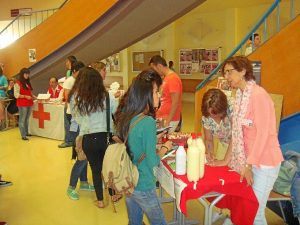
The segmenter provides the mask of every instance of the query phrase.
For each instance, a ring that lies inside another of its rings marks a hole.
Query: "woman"
[[[4,76],[3,74],[3,67],[5,67],[1,65],[0,68],[0,98],[2,98],[6,97],[6,92],[5,94],[8,84],[5,74]],[[5,108],[3,102],[0,101],[0,130],[5,127]]]
[[[129,221],[129,225],[138,225],[142,224],[143,214],[146,214],[151,225],[162,225],[166,223],[160,203],[156,195],[155,180],[156,182],[153,172],[153,168],[159,164],[160,158],[171,148],[171,144],[169,141],[157,151],[156,150],[157,137],[156,136],[156,130],[155,111],[159,103],[159,88],[162,83],[160,76],[154,70],[147,70],[140,73],[131,85],[127,93],[127,102],[121,106],[122,108],[116,118],[117,131],[121,139],[125,140],[128,135],[128,152],[131,157],[134,164],[137,165],[139,173],[139,178],[138,183],[133,193],[130,197],[126,197],[126,203]],[[129,131],[129,126],[142,116],[145,116]],[[146,155],[143,160],[139,159],[142,155]]]
[[[100,74],[103,80],[105,80],[107,72],[106,69],[106,64],[100,61],[98,61],[91,63],[90,66],[91,67],[97,70]]]
[[[100,177],[104,155],[107,147],[107,136],[106,113],[106,98],[108,94],[103,84],[103,80],[99,73],[94,69],[90,67],[85,67],[80,69],[74,85],[70,93],[70,103],[74,118],[80,127],[80,131],[79,135],[83,136],[82,147],[91,167],[94,186],[97,198],[95,205],[100,208],[104,208],[102,179]],[[116,108],[115,98],[113,96],[109,96],[110,106],[110,124],[112,124],[112,114]],[[110,132],[112,132],[111,128]]]
[[[77,60],[75,56],[71,55],[72,56],[68,56],[65,63],[67,70],[66,75],[66,79],[70,77],[72,74],[73,73],[72,68],[73,63],[77,62]]]
[[[231,129],[232,105],[232,101],[228,98],[226,96],[222,90],[214,88],[208,90],[203,96],[201,109],[202,113],[202,123],[204,131],[204,141],[208,155],[208,160],[211,161],[215,159],[220,160],[224,159],[227,149],[231,139]],[[216,153],[214,153],[214,144],[213,137],[216,136],[219,140],[219,144]]]
[[[280,165],[283,158],[277,137],[275,111],[273,102],[268,93],[261,87],[256,84],[251,63],[246,57],[240,56],[235,56],[225,61],[222,70],[224,76],[228,81],[231,87],[237,89],[232,121],[232,149],[227,153],[232,156],[223,162],[227,164],[241,174],[241,181],[245,178],[248,184],[252,186],[259,203],[259,207],[254,222],[255,225],[266,225],[265,210],[268,197],[272,189],[279,172]]]
[[[28,132],[28,123],[32,108],[34,95],[32,93],[32,88],[29,77],[31,71],[27,68],[22,68],[19,73],[19,80],[17,80],[15,85],[14,86],[14,95],[17,100],[16,101],[19,111],[19,127],[22,139],[23,140],[29,140],[26,136],[30,136]]]

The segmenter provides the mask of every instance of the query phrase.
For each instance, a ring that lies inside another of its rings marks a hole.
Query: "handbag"
[[[115,143],[113,139],[112,138],[113,136],[111,132],[110,131],[110,117],[111,119],[110,114],[110,100],[109,95],[106,91],[106,114],[107,130],[107,146],[111,144],[114,144]]]

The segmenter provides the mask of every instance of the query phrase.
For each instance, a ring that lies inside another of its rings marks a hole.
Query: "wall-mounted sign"
[[[37,61],[36,58],[36,49],[30,49],[28,50],[29,58],[29,62],[36,62]]]
[[[16,16],[23,14],[21,15],[30,16],[32,12],[32,8],[21,8],[19,9],[11,9],[11,17],[18,17]]]

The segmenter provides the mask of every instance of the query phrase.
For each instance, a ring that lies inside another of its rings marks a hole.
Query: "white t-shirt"
[[[75,78],[72,76],[70,77],[66,80],[65,81],[63,85],[63,89],[70,90],[71,90],[75,82]],[[72,114],[71,113],[70,105],[66,103],[67,105],[67,109],[66,113],[68,114]]]

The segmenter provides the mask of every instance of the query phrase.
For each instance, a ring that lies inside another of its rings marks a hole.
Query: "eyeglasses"
[[[233,72],[230,72],[237,69],[232,68],[234,69],[228,69],[223,72],[223,76],[224,75],[230,74],[229,75]]]

